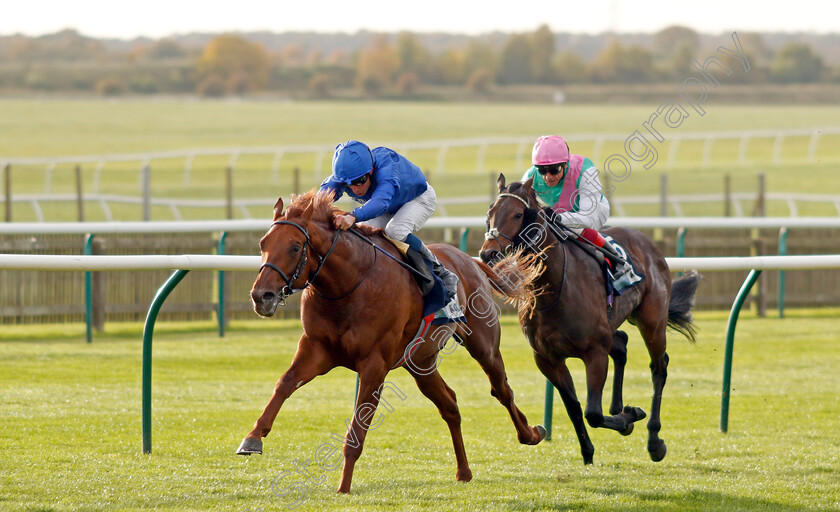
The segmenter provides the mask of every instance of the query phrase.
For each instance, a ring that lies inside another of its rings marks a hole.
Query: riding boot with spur
[[[598,247],[611,264],[613,278],[617,280],[631,270],[631,267],[624,257],[619,254],[616,250],[600,233],[593,229],[589,228],[584,228],[580,234],[581,237],[591,242]]]
[[[405,241],[411,249],[415,250],[424,258],[433,263],[433,271],[441,280],[450,300],[457,295],[458,284],[459,280],[457,275],[447,269],[440,262],[437,258],[417,236],[413,234],[409,234]]]
[[[613,270],[612,272],[614,279],[618,279],[627,273],[631,270],[631,266],[615,249],[610,243],[606,242],[601,248],[604,252],[606,257],[613,265]]]

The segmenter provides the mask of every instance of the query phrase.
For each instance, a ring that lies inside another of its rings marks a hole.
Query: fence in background
[[[133,205],[142,208],[142,220],[150,220],[153,207],[164,207],[176,219],[182,218],[181,210],[193,208],[223,208],[227,219],[237,215],[250,219],[249,207],[273,204],[274,200],[236,197],[234,183],[244,178],[238,175],[237,162],[244,157],[259,156],[265,158],[267,185],[278,187],[281,181],[281,164],[290,157],[303,158],[307,176],[318,182],[328,175],[333,146],[304,145],[248,148],[221,148],[124,154],[22,158],[0,158],[2,173],[0,199],[4,204],[6,221],[12,220],[12,206],[17,203],[29,203],[38,222],[44,219],[48,203],[77,203],[78,220],[83,221],[85,208],[97,205],[107,221],[113,219],[112,209],[117,205]],[[715,145],[737,143],[737,149],[730,163],[736,166],[750,165],[749,148],[758,141],[770,148],[770,166],[799,161],[806,163],[838,159],[838,155],[826,149],[835,147],[834,138],[840,135],[840,126],[816,129],[678,133],[669,137],[663,161],[668,169],[689,165],[705,168],[711,165]],[[451,172],[453,152],[459,152],[458,172],[463,173],[472,167],[476,175],[485,176],[489,171],[487,164],[488,154],[503,146],[506,155],[513,154],[513,169],[525,169],[529,160],[533,137],[498,137],[391,143],[384,144],[412,157],[412,153],[424,153],[416,162],[437,178]],[[181,169],[180,187],[184,189],[203,184],[201,179],[193,176],[196,159],[212,158],[225,160],[223,183],[219,183],[212,200],[196,197],[172,198],[154,197],[152,191],[152,166]],[[574,134],[567,137],[569,143],[591,145],[590,157],[601,163],[615,150],[627,144],[628,134]],[[107,171],[118,168],[122,171],[134,165],[137,195],[114,193],[101,184]],[[15,175],[19,167],[31,181],[32,173],[43,172],[43,189],[39,191],[15,192]],[[75,181],[74,192],[56,192],[56,174],[72,170],[74,176],[61,182]],[[807,141],[807,150],[794,152],[800,156],[794,160],[784,156],[785,141],[797,140],[800,147]],[[292,171],[291,192],[300,192],[300,170]],[[692,151],[682,158],[687,143],[702,143],[699,153]],[[615,198],[619,207],[651,198],[632,199]],[[84,180],[81,165],[95,166],[91,176]],[[708,199],[691,196],[676,200],[675,204]],[[811,196],[800,199],[780,198],[793,201],[792,211],[796,210],[795,201],[818,199]],[[832,203],[839,209],[837,196],[819,199]],[[471,152],[475,156],[464,158],[463,151]],[[831,137],[831,141],[820,143],[824,137]],[[744,200],[733,196],[734,201]]]

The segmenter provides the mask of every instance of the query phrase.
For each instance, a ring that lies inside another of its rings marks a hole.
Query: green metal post
[[[778,306],[779,318],[784,318],[785,298],[785,271],[780,269],[779,273]],[[783,256],[787,254],[787,239],[788,233],[787,228],[783,227],[780,230],[778,248],[778,255]]]
[[[553,406],[554,391],[554,387],[550,381],[546,380],[545,402],[544,409],[544,426],[546,430],[546,435],[545,440],[550,441],[552,437]]]
[[[164,302],[173,289],[180,283],[189,270],[176,270],[156,293],[148,312],[145,323],[143,337],[142,372],[142,449],[145,454],[151,453],[151,387],[152,345],[154,326],[159,312]]]
[[[684,227],[680,227],[677,231],[677,246],[676,244],[677,257],[684,257],[685,241],[684,243],[686,233],[686,229]],[[678,276],[682,276],[682,272],[678,272]]]
[[[358,400],[358,396],[360,384],[360,377],[358,373],[357,372],[357,376],[355,384],[354,403],[354,409],[356,406],[356,404]]]
[[[92,290],[92,275],[91,271],[86,271],[84,275],[85,287],[85,310],[86,332],[86,339],[87,343],[92,343],[92,325],[93,319]],[[95,234],[88,234],[85,241],[84,250],[84,255],[93,255],[92,245]]]
[[[225,271],[218,271],[218,308],[217,315],[219,336],[224,338],[225,332]],[[226,254],[226,240],[228,233],[226,232],[222,232],[218,243],[217,252],[220,256]]]
[[[467,241],[469,230],[469,228],[462,228],[462,231],[460,241],[460,250],[466,253],[468,248]]]
[[[760,275],[762,271],[753,269],[750,272],[739,291],[734,302],[729,317],[727,327],[723,379],[721,405],[720,430],[725,433],[728,431],[728,423],[731,381],[732,359],[734,344],[734,333],[740,311],[747,296]]]

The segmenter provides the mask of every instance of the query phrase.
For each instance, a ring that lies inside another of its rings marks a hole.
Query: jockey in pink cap
[[[532,155],[533,166],[527,170],[523,176],[522,181],[533,179],[532,187],[540,201],[549,206],[552,212],[552,216],[580,237],[602,249],[609,260],[614,264],[613,273],[616,278],[627,272],[630,268],[626,262],[604,238],[599,232],[610,214],[610,204],[603,194],[596,167],[590,159],[578,154],[570,154],[568,146],[562,137],[555,135],[546,135],[538,138],[533,146]]]

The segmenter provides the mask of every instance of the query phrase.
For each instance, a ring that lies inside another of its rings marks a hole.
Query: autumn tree
[[[202,83],[211,80],[216,81],[220,80],[227,85],[228,93],[239,93],[262,88],[266,82],[269,64],[269,58],[262,46],[248,41],[236,35],[223,35],[212,39],[205,48],[197,64],[197,71]]]
[[[656,64],[664,71],[679,75],[683,75],[690,70],[690,63],[697,51],[699,44],[699,35],[692,28],[676,25],[665,28],[654,34],[653,41],[653,58]]]
[[[464,52],[464,76],[471,77],[478,71],[480,71],[479,76],[489,72],[491,74],[489,83],[492,84],[497,66],[498,55],[492,45],[484,42],[474,40],[469,43]],[[482,81],[486,80],[486,77],[482,77]]]
[[[810,46],[805,43],[791,42],[780,49],[772,62],[771,71],[774,78],[782,83],[805,83],[819,81],[823,72],[823,62],[819,55],[815,54]]]
[[[552,65],[555,71],[555,78],[557,82],[565,84],[572,83],[582,83],[587,81],[587,67],[586,63],[578,54],[571,52],[563,52],[556,55],[552,61]]]
[[[398,35],[396,46],[396,51],[399,62],[399,67],[398,72],[402,74],[407,73],[412,73],[419,79],[427,77],[428,69],[431,58],[427,49],[420,43],[415,35],[409,32],[403,32]]]
[[[145,49],[142,54],[143,58],[154,60],[163,60],[182,59],[187,56],[187,51],[174,40],[170,38],[166,38],[156,41]]]
[[[532,67],[532,62],[534,53],[531,38],[525,34],[515,34],[508,37],[502,49],[497,77],[497,81],[501,84],[514,84],[531,83],[533,78]]]
[[[650,82],[654,77],[654,71],[651,53],[637,45],[627,47],[623,46],[617,39],[613,39],[606,48],[589,66],[588,75],[593,82],[600,83],[629,83]]]
[[[547,25],[541,25],[532,35],[532,76],[535,82],[544,84],[551,83],[555,80],[555,75],[553,65],[553,60],[555,53],[555,40],[553,34]]]
[[[361,90],[369,94],[377,95],[392,85],[395,75],[399,68],[400,64],[397,52],[384,35],[374,39],[371,45],[363,50],[359,56],[357,71],[357,84]]]

